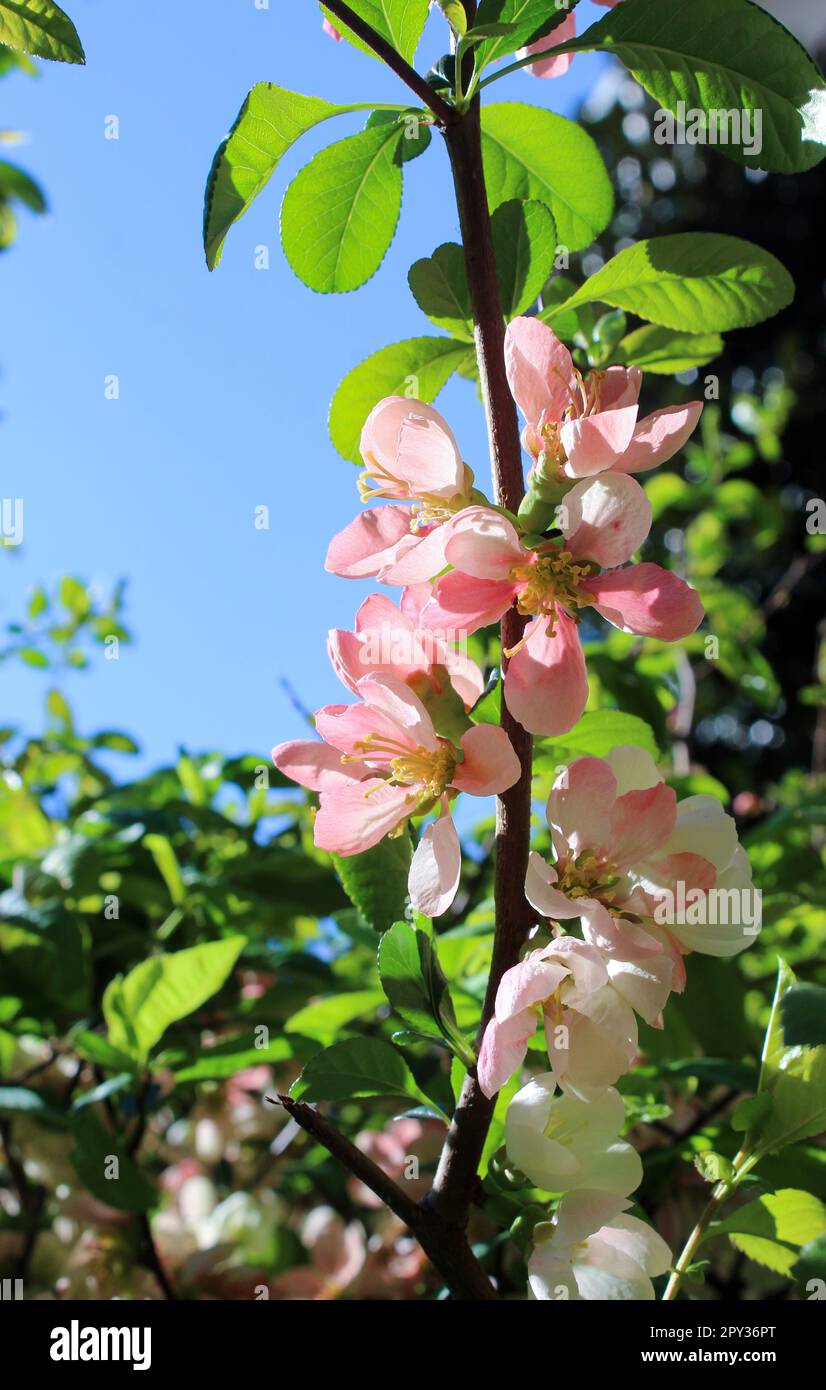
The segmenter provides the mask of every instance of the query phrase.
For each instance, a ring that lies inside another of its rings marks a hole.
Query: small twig
[[[421,1205],[403,1191],[399,1185],[312,1106],[280,1094],[276,1099],[267,1096],[268,1103],[282,1105],[292,1120],[303,1129],[370,1189],[411,1231],[455,1298],[465,1300],[496,1300],[498,1296],[484,1271],[472,1252],[463,1231],[443,1223],[425,1204]]]
[[[383,60],[433,113],[440,126],[445,126],[457,117],[457,113],[390,44],[341,0],[324,0],[325,7],[370,48],[378,57]]]
[[[15,1277],[25,1280],[40,1231],[40,1218],[46,1197],[45,1188],[32,1182],[26,1173],[23,1161],[15,1149],[11,1121],[0,1118],[0,1136],[12,1185],[18,1200],[25,1223],[24,1243],[16,1264]]]

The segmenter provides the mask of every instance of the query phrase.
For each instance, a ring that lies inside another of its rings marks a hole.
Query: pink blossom
[[[403,504],[368,508],[332,539],[325,562],[328,571],[347,577],[377,576],[383,583],[416,584],[432,579],[444,566],[444,523],[471,500],[473,476],[462,460],[456,441],[444,418],[431,405],[402,397],[388,397],[381,401],[369,415],[361,435],[360,447],[366,466],[358,481],[363,502],[386,499]]]
[[[415,585],[403,589],[399,608],[386,596],[374,593],[362,603],[356,615],[354,632],[334,629],[329,632],[328,650],[336,674],[349,689],[355,692],[358,680],[371,672],[391,674],[407,683],[420,676],[427,679],[435,693],[442,693],[446,675],[468,709],[483,695],[484,678],[477,664],[439,636],[420,629],[419,622],[421,609],[431,596],[430,585]]]
[[[558,777],[548,799],[547,814],[556,860],[551,866],[539,854],[531,853],[524,891],[535,910],[556,921],[580,917],[585,938],[609,957],[608,969],[615,981],[624,974],[623,988],[633,1004],[633,992],[642,986],[627,965],[665,954],[675,966],[670,988],[680,991],[686,978],[681,956],[692,949],[720,957],[742,951],[753,938],[737,920],[714,920],[695,926],[673,920],[661,925],[656,919],[664,895],[677,895],[678,886],[705,897],[713,887],[750,891],[751,879],[747,858],[738,843],[734,823],[713,797],[691,796],[678,805],[675,792],[665,785],[649,753],[627,744],[613,749],[606,759],[587,757],[576,760]],[[639,924],[626,917],[643,918]]]
[[[568,42],[576,37],[577,30],[575,13],[571,13],[566,19],[543,37],[517,51],[517,57],[521,59],[533,54],[547,52],[549,48]],[[556,56],[551,56],[528,65],[525,70],[538,78],[553,78],[563,75],[568,69],[575,55],[571,54],[561,54]],[[595,0],[599,4],[612,7],[621,0]],[[564,8],[560,2],[558,8]]]
[[[462,736],[460,749],[437,735],[427,709],[409,687],[390,674],[372,674],[355,683],[360,704],[324,706],[314,717],[322,742],[302,741],[283,743],[273,750],[275,766],[299,783],[320,793],[320,805],[313,828],[316,847],[345,856],[364,852],[389,834],[399,833],[411,816],[423,815],[438,806],[441,815],[422,834],[411,862],[408,884],[412,905],[429,916],[439,916],[451,905],[458,886],[461,864],[459,840],[450,812],[450,795],[461,790],[481,797],[504,791],[518,779],[521,767],[506,734],[498,727],[477,724]]]
[[[587,1097],[614,1083],[631,1066],[637,1054],[637,1029],[634,1010],[650,1023],[657,1021],[671,989],[672,961],[661,955],[640,961],[624,961],[611,971],[599,948],[566,935],[542,949],[536,950],[503,974],[496,997],[494,1015],[487,1025],[478,1060],[478,1077],[483,1093],[493,1097],[522,1063],[539,1018],[543,1021],[551,1071],[559,1083]]]
[[[500,619],[515,600],[520,613],[533,618],[519,646],[510,652],[503,695],[511,714],[531,733],[554,737],[569,730],[581,716],[589,693],[585,663],[577,632],[577,610],[590,606],[618,628],[672,642],[696,629],[704,613],[698,594],[675,575],[654,564],[643,563],[597,575],[591,561],[596,554],[618,565],[638,547],[650,523],[650,510],[635,498],[622,496],[631,480],[618,477],[598,480],[597,490],[589,482],[587,500],[574,487],[562,522],[564,542],[548,541],[535,550],[524,547],[513,524],[501,514],[480,506],[468,507],[446,526],[445,559],[454,569],[436,581],[431,601],[422,608],[421,625],[444,632],[463,630],[469,634]]]
[[[342,37],[341,33],[337,30],[329,19],[325,17],[322,24],[323,32],[328,36],[337,42],[341,41]],[[598,0],[598,3],[606,3],[608,0]]]
[[[694,431],[703,410],[702,401],[663,408],[640,420],[638,402],[643,377],[639,367],[614,366],[582,376],[568,350],[547,325],[535,318],[519,317],[508,325],[505,348],[507,372],[511,391],[527,423],[522,436],[524,446],[535,462],[531,475],[536,481],[561,483],[610,471],[622,475],[647,471],[675,455]]]
[[[564,1198],[558,1209],[554,1223],[542,1223],[534,1229],[535,1248],[529,1262],[529,1297],[537,1300],[650,1301],[655,1298],[651,1278],[666,1273],[671,1263],[671,1252],[659,1235],[639,1219],[624,1213],[629,1204],[624,1196],[592,1191],[577,1191]]]

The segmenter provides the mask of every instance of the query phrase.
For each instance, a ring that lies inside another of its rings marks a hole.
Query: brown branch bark
[[[520,438],[516,408],[507,382],[504,353],[505,333],[482,160],[480,109],[477,100],[459,123],[445,130],[455,187],[474,320],[476,350],[489,439],[494,497],[497,502],[515,513],[524,493]],[[478,1042],[492,1014],[496,993],[503,973],[517,962],[533,917],[524,895],[530,832],[531,736],[510,716],[503,699],[501,721],[521,762],[520,780],[497,800],[495,883],[496,924],[492,960]],[[431,1209],[445,1221],[463,1230],[466,1224],[478,1167],[495,1102],[484,1097],[474,1073],[467,1076],[449,1131],[430,1198]],[[501,621],[502,673],[508,668],[504,652],[519,643],[526,621],[512,608]]]
[[[440,126],[450,123],[456,116],[454,109],[435,91],[415,69],[402,58],[389,42],[377,33],[342,0],[323,0],[325,7],[384,61],[432,112]]]
[[[471,1251],[465,1239],[457,1240],[452,1230],[434,1218],[425,1205],[420,1205],[322,1115],[310,1105],[279,1094],[278,1101],[297,1124],[377,1195],[411,1231],[443,1279],[454,1298],[462,1300],[495,1300],[497,1296],[489,1280]]]

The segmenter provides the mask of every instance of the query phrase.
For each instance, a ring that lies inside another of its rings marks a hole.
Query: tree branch
[[[414,93],[432,112],[440,126],[446,126],[457,118],[457,113],[393,47],[390,43],[375,31],[342,0],[323,0],[325,7],[372,50]]]
[[[425,1205],[420,1205],[411,1197],[365,1154],[313,1107],[280,1094],[276,1101],[266,1097],[273,1104],[280,1103],[295,1122],[380,1198],[412,1232],[455,1298],[465,1300],[495,1300],[497,1296],[489,1280],[471,1251],[463,1235],[457,1240],[454,1232],[435,1218]]]
[[[482,158],[480,107],[477,98],[461,122],[444,131],[453,173],[473,313],[476,350],[489,439],[494,496],[497,502],[515,513],[524,494],[520,436],[516,409],[507,381],[504,352],[504,326]],[[496,924],[491,967],[477,1044],[493,1012],[496,993],[503,973],[517,962],[533,917],[524,895],[530,836],[531,736],[512,718],[503,699],[501,722],[518,756],[522,770],[518,783],[497,799],[495,887]],[[476,1175],[495,1102],[484,1097],[474,1073],[468,1074],[450,1127],[430,1198],[431,1208],[445,1220],[464,1229],[472,1197]],[[502,671],[508,669],[504,652],[520,643],[526,621],[512,607],[501,623]]]

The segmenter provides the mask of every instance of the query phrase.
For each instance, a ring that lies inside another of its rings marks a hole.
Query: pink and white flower
[[[650,523],[650,510],[642,492],[631,479],[616,478],[586,485],[587,495],[574,488],[566,500],[562,544],[551,540],[534,550],[524,547],[514,526],[505,516],[486,507],[468,506],[445,529],[444,559],[454,568],[435,582],[432,599],[421,610],[421,625],[444,632],[472,632],[499,620],[515,601],[520,613],[533,618],[520,645],[509,653],[503,696],[512,715],[531,733],[553,737],[569,730],[582,714],[589,694],[585,662],[577,632],[577,610],[591,605],[615,627],[672,642],[696,630],[704,614],[698,594],[674,574],[648,562],[597,574],[591,561],[620,565],[641,543]],[[640,496],[622,497],[629,484]]]
[[[559,1085],[587,1098],[617,1081],[632,1065],[639,1049],[635,1011],[651,1024],[657,1023],[670,991],[673,963],[662,954],[640,960],[605,959],[595,945],[564,935],[546,947],[529,953],[522,961],[504,973],[497,992],[494,1015],[487,1025],[479,1055],[477,1070],[480,1087],[489,1098],[499,1090],[523,1062],[538,1021],[542,1021],[552,1073]]]
[[[749,892],[752,882],[747,858],[738,843],[734,823],[714,797],[693,795],[678,804],[675,792],[665,784],[650,754],[629,744],[616,747],[605,759],[588,757],[576,760],[558,776],[548,800],[547,813],[556,859],[551,866],[535,851],[530,856],[525,888],[527,899],[539,913],[556,921],[580,917],[584,938],[614,959],[614,970],[620,961],[639,961],[665,953],[675,965],[670,988],[681,992],[686,978],[682,955],[692,950],[719,956],[733,955],[746,948],[755,937],[739,922],[712,920],[701,926],[656,921],[657,909],[665,894],[678,898],[680,884],[684,893],[706,895],[716,886]]]
[[[572,1191],[583,1188],[625,1196],[636,1188],[642,1180],[642,1165],[639,1155],[631,1145],[619,1138],[625,1115],[623,1099],[613,1087],[589,1102],[569,1093],[556,1095],[556,1081],[551,1073],[537,1075],[513,1097],[508,1108],[505,1126],[505,1141],[509,1161],[539,1187],[550,1192]]]
[[[355,683],[360,704],[326,706],[315,713],[316,728],[323,742],[303,740],[284,743],[272,750],[275,766],[298,783],[320,793],[320,806],[314,822],[314,842],[318,848],[346,856],[362,853],[388,835],[398,834],[410,818],[439,808],[439,818],[425,829],[412,858],[408,885],[413,906],[430,917],[443,914],[452,903],[460,879],[461,849],[450,811],[450,796],[462,790],[479,797],[501,793],[518,780],[521,766],[506,734],[500,727],[477,724],[462,736],[460,749],[437,735],[426,707],[408,686],[390,674],[371,674]]]
[[[368,508],[332,539],[324,564],[328,571],[346,577],[374,576],[388,584],[417,584],[429,580],[444,567],[444,523],[471,501],[473,477],[461,457],[454,435],[438,410],[418,400],[388,396],[371,411],[361,434],[360,448],[366,466],[358,481],[362,501],[385,499],[400,504]]]
[[[529,1297],[535,1300],[650,1301],[655,1297],[651,1279],[666,1272],[671,1264],[671,1252],[660,1236],[642,1221],[624,1213],[629,1204],[624,1198],[607,1193],[580,1191],[565,1197],[559,1206],[554,1223],[543,1223],[534,1228],[535,1248],[529,1260]]]
[[[374,594],[364,600],[357,612],[353,631],[331,629],[328,638],[328,650],[335,672],[346,686],[355,693],[359,679],[373,672],[390,674],[407,683],[424,677],[437,695],[442,693],[447,677],[468,710],[478,701],[484,690],[484,677],[478,665],[437,634],[422,629],[419,625],[421,610],[431,596],[430,585],[417,585],[404,588],[399,607],[384,595]]]
[[[695,430],[704,406],[701,401],[663,408],[640,420],[638,401],[643,377],[640,368],[616,366],[582,375],[575,366],[569,351],[548,326],[536,318],[518,317],[508,325],[505,348],[507,373],[511,391],[526,421],[522,443],[534,461],[532,476],[542,481],[562,483],[609,472],[623,476],[650,470],[674,456]]]

